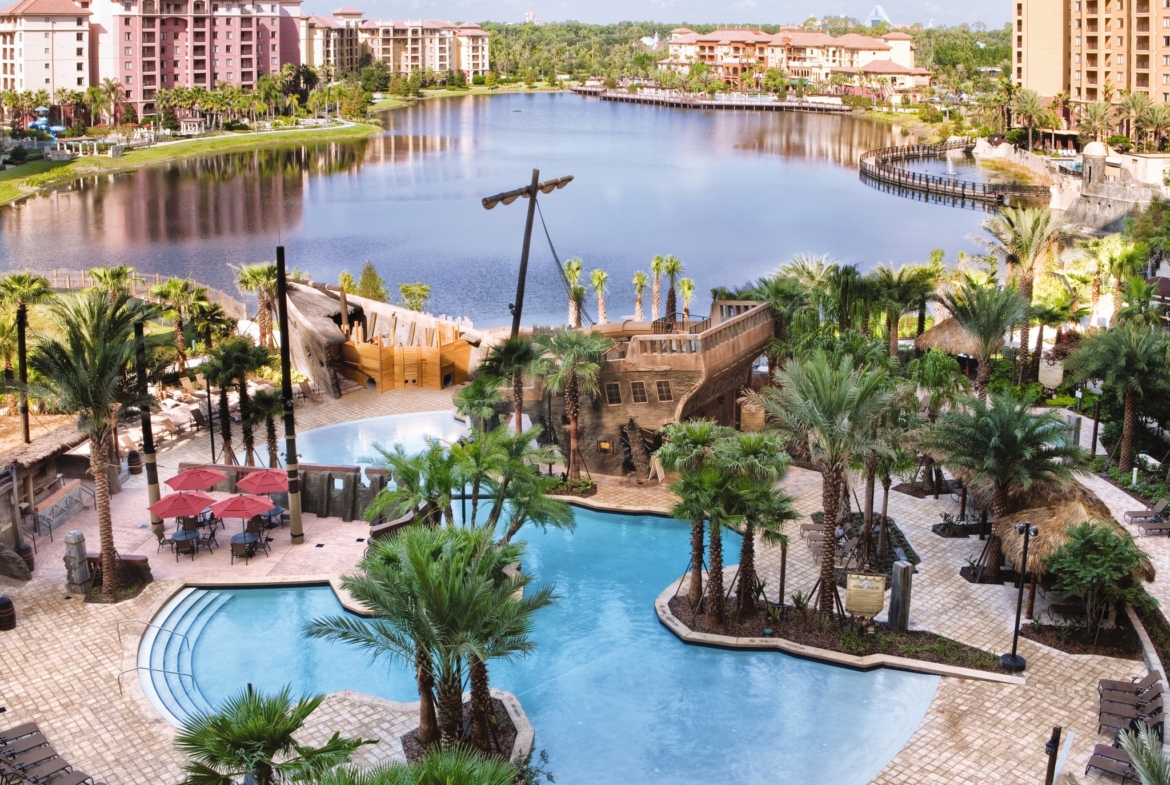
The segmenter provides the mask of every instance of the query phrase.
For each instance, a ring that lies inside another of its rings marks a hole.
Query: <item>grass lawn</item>
[[[124,171],[167,161],[210,154],[298,144],[308,142],[324,142],[368,137],[381,129],[377,126],[365,123],[357,123],[350,126],[317,130],[278,131],[259,133],[244,133],[206,139],[192,140],[126,152],[121,158],[110,158],[106,156],[89,156],[66,162],[58,162],[39,159],[0,173],[0,205],[29,194],[35,188],[71,178],[95,173]]]

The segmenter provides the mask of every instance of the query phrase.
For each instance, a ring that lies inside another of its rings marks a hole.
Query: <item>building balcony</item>
[[[158,7],[156,3],[152,1],[142,3],[141,13],[145,15],[148,14],[156,14]]]
[[[143,72],[152,72],[156,70],[156,61],[152,60],[144,60],[142,63],[142,68]]]

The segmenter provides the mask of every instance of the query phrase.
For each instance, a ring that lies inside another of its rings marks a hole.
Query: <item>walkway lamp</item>
[[[290,342],[287,301],[287,282],[284,246],[278,246],[276,250],[278,319],[280,334],[281,393],[284,412],[283,416],[286,447],[286,468],[288,479],[288,499],[290,519],[290,536],[293,544],[302,544],[304,540],[300,492],[299,461],[296,444],[294,402],[291,379]]]
[[[554,190],[563,188],[574,179],[572,175],[539,182],[539,169],[533,169],[531,185],[485,198],[481,201],[485,209],[490,210],[500,203],[507,205],[522,197],[531,199],[528,205],[527,219],[523,242],[515,303],[509,305],[513,317],[511,337],[515,338],[519,334],[531,237],[535,215],[537,192],[548,194]]]
[[[1026,666],[1025,658],[1017,653],[1019,633],[1021,619],[1025,580],[1027,572],[1027,561],[1030,538],[1038,535],[1038,530],[1028,521],[1016,525],[1016,531],[1024,536],[1021,562],[1018,577],[1018,596],[1012,648],[1011,653],[1002,655],[1000,659],[1002,667],[1009,672],[1016,673],[1024,671]]]

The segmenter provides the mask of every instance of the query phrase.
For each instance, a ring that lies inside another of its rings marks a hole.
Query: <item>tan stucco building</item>
[[[68,0],[22,0],[0,9],[0,88],[22,91],[46,91],[51,95],[58,89],[82,90],[89,85],[90,10]]]

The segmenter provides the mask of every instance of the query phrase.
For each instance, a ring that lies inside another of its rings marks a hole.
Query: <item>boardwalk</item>
[[[663,91],[650,92],[643,90],[635,93],[619,90],[609,90],[602,88],[575,87],[570,89],[578,94],[600,98],[600,100],[690,109],[741,110],[766,111],[794,111],[835,114],[849,113],[852,109],[842,104],[783,101],[776,100],[773,96],[763,95],[730,94],[724,98],[711,99]]]
[[[41,274],[48,279],[53,289],[72,291],[90,288],[95,285],[89,271],[55,268]],[[220,290],[204,286],[207,292],[207,296],[210,301],[221,306],[229,317],[238,320],[247,319],[248,305]],[[141,275],[139,279],[132,282],[130,289],[131,296],[147,299],[152,299],[149,292],[151,286],[160,284],[172,277],[155,273],[151,275]],[[196,281],[195,286],[203,286]]]

